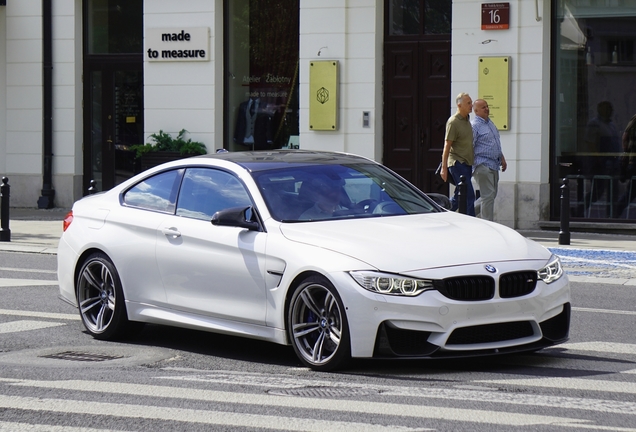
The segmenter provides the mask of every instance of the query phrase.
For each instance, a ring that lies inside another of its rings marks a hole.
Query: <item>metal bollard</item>
[[[465,176],[461,175],[460,177],[460,181],[457,185],[458,191],[458,201],[459,199],[458,207],[458,211],[463,214],[467,214],[467,194],[466,190],[467,190],[466,180]]]
[[[0,187],[0,241],[4,241],[8,242],[11,241],[11,232],[9,227],[10,213],[10,186],[8,183],[8,178],[3,176],[2,180],[2,184]]]
[[[569,228],[570,208],[570,195],[568,183],[568,178],[563,178],[562,182],[561,191],[560,228],[558,240],[558,244],[563,245],[570,245],[570,232]]]

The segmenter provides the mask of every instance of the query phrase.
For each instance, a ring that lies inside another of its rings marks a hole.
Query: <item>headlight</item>
[[[559,279],[563,274],[563,269],[560,260],[557,255],[552,255],[547,265],[543,268],[538,271],[538,278],[548,284],[553,282]]]
[[[369,271],[354,271],[348,273],[353,277],[356,282],[366,289],[373,292],[390,295],[415,296],[426,290],[434,289],[431,280],[416,279],[412,278],[407,278],[395,275]]]

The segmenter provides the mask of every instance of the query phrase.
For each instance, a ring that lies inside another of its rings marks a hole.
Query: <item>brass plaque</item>
[[[488,103],[490,110],[489,118],[496,126],[498,130],[510,130],[509,118],[510,96],[510,69],[511,57],[507,56],[505,57],[479,57],[478,86],[478,98],[483,99]]]
[[[337,130],[338,82],[338,60],[333,60],[321,61],[310,61],[309,86],[309,126],[310,130],[328,130],[333,131]]]

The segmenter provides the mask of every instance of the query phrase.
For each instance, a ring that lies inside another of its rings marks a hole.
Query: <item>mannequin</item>
[[[272,116],[264,109],[260,99],[250,97],[248,100],[241,103],[238,109],[234,138],[234,142],[238,144],[249,146],[254,150],[266,149],[270,147],[272,143]]]

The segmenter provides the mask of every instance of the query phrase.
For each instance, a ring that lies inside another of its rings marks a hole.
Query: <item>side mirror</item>
[[[442,194],[434,193],[427,193],[427,196],[430,198],[437,204],[441,207],[447,210],[451,210],[451,204],[450,199],[446,196]]]
[[[254,231],[260,230],[260,225],[258,221],[254,220],[254,213],[252,207],[236,207],[234,208],[225,209],[217,212],[212,216],[211,223],[216,226],[228,226],[244,228]]]

